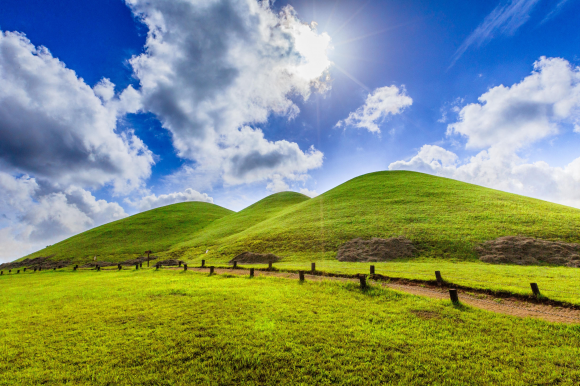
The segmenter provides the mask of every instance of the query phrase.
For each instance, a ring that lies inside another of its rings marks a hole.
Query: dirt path
[[[471,293],[468,291],[458,290],[460,302],[470,306],[494,312],[520,317],[530,317],[544,320],[549,322],[553,322],[573,324],[580,324],[580,310],[571,309],[541,304],[535,304],[513,298],[497,298],[490,295]],[[395,290],[415,295],[424,296],[431,298],[449,300],[449,294],[447,290],[410,284],[401,284],[378,282],[373,282]],[[299,275],[294,273],[280,272],[261,271],[255,270],[255,276],[264,276],[279,277],[298,280]],[[310,281],[316,281],[329,280],[346,282],[350,281],[359,283],[358,279],[312,275],[305,274],[305,280]],[[248,270],[244,269],[224,269],[216,268],[214,272],[217,274],[230,274],[243,276],[248,275]],[[209,272],[208,268],[189,268],[200,272]]]

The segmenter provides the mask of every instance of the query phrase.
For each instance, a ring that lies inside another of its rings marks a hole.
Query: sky
[[[102,224],[163,205],[187,201],[206,201],[237,211],[275,192],[293,190],[314,197],[361,174],[384,170],[413,170],[580,208],[580,0],[523,0],[481,1],[299,0],[295,1],[217,0],[1,0],[0,11],[0,262],[9,261]]]

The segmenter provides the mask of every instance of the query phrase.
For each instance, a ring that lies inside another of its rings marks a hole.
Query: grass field
[[[212,276],[194,272],[151,270],[59,272],[30,273],[0,277],[0,384],[14,385],[61,384],[227,385],[248,384],[322,384],[487,385],[491,384],[516,385],[544,384],[577,385],[580,381],[580,327],[550,324],[542,321],[504,316],[375,287],[363,293],[355,284],[320,282],[299,283],[289,279]]]

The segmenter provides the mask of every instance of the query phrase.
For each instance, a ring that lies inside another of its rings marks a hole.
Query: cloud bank
[[[297,144],[284,141],[268,141],[262,131],[250,126],[263,123],[273,114],[294,118],[300,111],[292,98],[307,99],[313,91],[324,91],[329,87],[326,71],[331,64],[326,54],[330,46],[330,36],[316,33],[315,25],[301,23],[291,7],[285,7],[278,15],[271,11],[267,1],[245,0],[212,0],[206,1],[178,0],[170,2],[161,0],[126,0],[131,9],[149,29],[145,53],[132,58],[130,62],[140,83],[144,109],[154,113],[165,128],[172,133],[173,143],[180,157],[193,160],[198,171],[210,173],[218,172],[226,185],[231,185],[271,180],[277,176],[290,179],[322,165],[323,153],[313,148],[303,152]]]
[[[579,132],[580,112],[580,68],[574,68],[565,59],[541,57],[535,64],[533,73],[512,87],[499,86],[492,88],[479,98],[479,103],[468,104],[459,111],[459,121],[448,125],[447,136],[458,135],[466,139],[466,149],[484,149],[465,162],[461,162],[456,154],[438,146],[424,145],[418,153],[408,161],[397,161],[388,166],[390,170],[413,170],[448,177],[489,187],[580,207],[580,157],[563,167],[553,167],[544,162],[529,163],[518,155],[518,151],[536,142],[553,136],[568,128]]]

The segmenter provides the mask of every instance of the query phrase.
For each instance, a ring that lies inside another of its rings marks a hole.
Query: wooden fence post
[[[441,272],[439,271],[435,271],[435,273],[436,279],[438,284],[441,285],[443,284],[443,280],[441,274]]]
[[[180,260],[179,262],[179,267],[183,266],[182,265],[182,263]]]
[[[96,267],[98,272],[99,270],[100,272],[100,266],[98,265]]]
[[[234,261],[233,264],[233,269],[237,269],[237,261]]]
[[[250,268],[250,277],[254,277],[254,268]]]
[[[532,291],[534,295],[534,296],[539,297],[541,295],[539,289],[538,284],[536,283],[530,283]]]
[[[299,271],[299,278],[300,282],[304,282],[305,278],[304,277],[304,271]]]
[[[311,270],[312,274],[314,274],[316,270],[316,265],[315,263],[311,263]]]
[[[371,275],[375,274],[375,267],[376,266],[372,265],[370,267],[370,273]]]
[[[272,270],[272,263],[270,260],[268,268],[270,270]]]
[[[205,260],[202,260],[201,267],[205,267]]]
[[[27,272],[26,271],[27,268],[24,268],[23,271],[23,272]]]
[[[453,303],[459,303],[459,301],[457,289],[449,289],[450,298]]]
[[[139,268],[139,264],[138,263],[135,265],[135,269],[138,270]]]
[[[359,274],[360,285],[361,289],[365,289],[367,286],[366,279],[366,275],[360,274]]]
[[[214,266],[210,266],[210,275],[213,275],[214,273]]]
[[[185,271],[187,271],[187,264],[183,264],[184,270]]]

